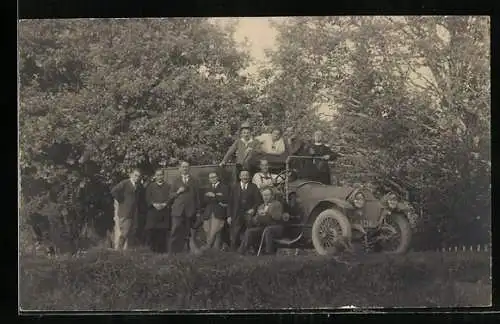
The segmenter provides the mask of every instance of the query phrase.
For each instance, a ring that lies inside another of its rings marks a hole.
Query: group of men
[[[283,229],[283,222],[287,216],[282,201],[276,198],[274,187],[280,180],[270,172],[268,159],[260,158],[260,171],[252,175],[249,169],[249,161],[256,156],[279,156],[285,154],[307,154],[317,158],[309,162],[331,160],[335,158],[333,152],[321,142],[321,132],[315,132],[314,144],[303,146],[288,130],[286,139],[278,128],[273,129],[271,133],[252,138],[248,123],[243,123],[240,132],[240,136],[229,149],[219,166],[224,166],[235,153],[237,182],[230,184],[222,183],[219,174],[212,172],[208,175],[210,187],[201,189],[200,180],[190,174],[190,165],[186,160],[179,163],[179,175],[167,183],[163,169],[156,170],[152,181],[145,189],[145,195],[140,195],[140,183],[141,171],[135,168],[128,178],[111,189],[115,204],[114,227],[114,248],[120,250],[127,249],[128,242],[137,227],[139,199],[144,199],[147,206],[146,222],[144,227],[150,247],[155,252],[179,253],[188,250],[195,252],[211,248],[222,249],[225,244],[233,251],[243,253],[263,247],[263,253],[275,253],[274,239],[280,236]],[[195,232],[201,225],[206,233],[206,243],[198,248],[195,243]],[[315,165],[315,176],[320,181],[328,183],[321,168]]]

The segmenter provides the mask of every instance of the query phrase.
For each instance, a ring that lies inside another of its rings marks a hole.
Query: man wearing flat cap
[[[238,179],[239,173],[243,168],[248,169],[249,167],[248,163],[253,152],[260,146],[260,142],[251,137],[250,125],[247,121],[241,124],[240,131],[240,138],[234,141],[234,142],[228,150],[221,162],[220,165],[222,168],[232,156],[234,154],[236,154],[236,158],[235,179]]]

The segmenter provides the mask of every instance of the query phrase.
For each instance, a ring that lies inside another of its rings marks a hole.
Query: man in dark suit
[[[307,154],[316,158],[309,160],[307,166],[309,170],[308,175],[311,180],[320,182],[324,184],[331,185],[330,168],[327,161],[333,161],[338,158],[338,154],[332,151],[329,146],[323,143],[323,133],[319,130],[314,133],[314,140],[312,144],[308,146]]]
[[[240,181],[232,186],[229,210],[228,224],[230,225],[230,230],[231,250],[236,251],[240,244],[241,240],[241,235],[246,229],[246,224],[251,220],[255,213],[257,208],[262,202],[262,197],[260,192],[256,185],[250,182],[250,173],[246,170],[242,170],[240,173]]]
[[[263,236],[261,239],[264,244],[265,252],[267,254],[272,254],[276,252],[276,249],[274,243],[274,238],[281,236],[283,229],[282,223],[283,215],[283,206],[281,202],[275,199],[275,195],[272,187],[267,187],[261,190],[263,199],[263,203],[258,206],[256,214],[252,219],[244,235],[243,241],[238,250],[238,253],[245,254],[249,247],[257,247],[260,237]]]
[[[170,196],[172,200],[171,213],[171,227],[169,245],[169,253],[181,253],[188,242],[188,238],[193,241],[194,228],[199,216],[200,204],[200,200],[199,185],[197,180],[189,174],[190,164],[185,161],[181,161],[179,169],[180,175],[175,178],[171,185],[171,192]]]
[[[167,251],[167,243],[168,231],[170,228],[170,186],[165,181],[165,176],[163,170],[160,169],[155,172],[154,181],[149,184],[146,189],[145,198],[148,210],[147,211],[146,223],[144,228],[146,232],[146,239],[152,251],[162,253]]]
[[[223,229],[227,216],[227,210],[229,194],[229,190],[227,186],[219,181],[219,178],[216,172],[211,172],[209,175],[210,188],[205,193],[203,199],[204,210],[203,215],[203,225],[207,238],[207,242],[203,249],[207,249],[213,247],[219,250],[221,249],[221,230]]]
[[[114,199],[114,207],[115,211],[114,216],[115,227],[114,232],[114,248],[118,250],[126,250],[128,247],[129,240],[132,236],[134,230],[137,225],[139,196],[140,192],[140,179],[141,173],[139,169],[134,169],[130,174],[129,179],[123,180],[114,187],[112,188],[111,193]]]

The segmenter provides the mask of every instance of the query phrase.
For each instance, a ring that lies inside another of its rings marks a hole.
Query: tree
[[[311,106],[314,102],[327,102],[333,109],[333,121],[325,130],[333,142],[358,157],[357,167],[366,171],[375,171],[386,177],[395,177],[420,197],[418,202],[427,216],[421,223],[427,238],[437,237],[441,240],[454,241],[453,233],[465,240],[472,228],[480,228],[473,215],[479,216],[484,225],[489,224],[489,139],[489,58],[488,19],[483,17],[324,17],[304,18],[291,18],[279,28],[280,48],[275,55],[286,52],[287,64],[275,64],[280,70],[280,89],[298,79],[305,77],[303,88],[309,92],[307,105]],[[338,169],[352,172],[352,161],[339,161]],[[482,228],[482,234],[474,233],[475,238],[487,236]],[[433,230],[446,234],[434,235]]]
[[[220,160],[230,141],[230,137],[240,118],[250,114],[253,93],[240,73],[248,61],[247,55],[237,49],[232,37],[234,25],[222,30],[203,18],[184,19],[170,18],[166,19],[130,19],[40,20],[22,21],[20,25],[20,160],[23,193],[28,199],[52,191],[51,200],[58,203],[61,212],[69,209],[69,215],[77,214],[85,203],[76,199],[81,182],[84,187],[98,185],[100,193],[108,192],[110,186],[125,176],[131,167],[140,166],[147,172],[161,165],[174,165],[178,159],[187,159],[203,164]],[[84,214],[111,218],[102,209],[105,194],[90,203],[94,208]]]

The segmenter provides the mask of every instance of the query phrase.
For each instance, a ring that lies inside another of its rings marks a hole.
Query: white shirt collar
[[[240,137],[241,141],[247,145],[251,142],[252,142],[253,139],[251,137],[249,140],[245,140],[245,139],[241,137],[241,139]]]
[[[323,145],[323,143],[319,142],[315,142],[314,145]]]

